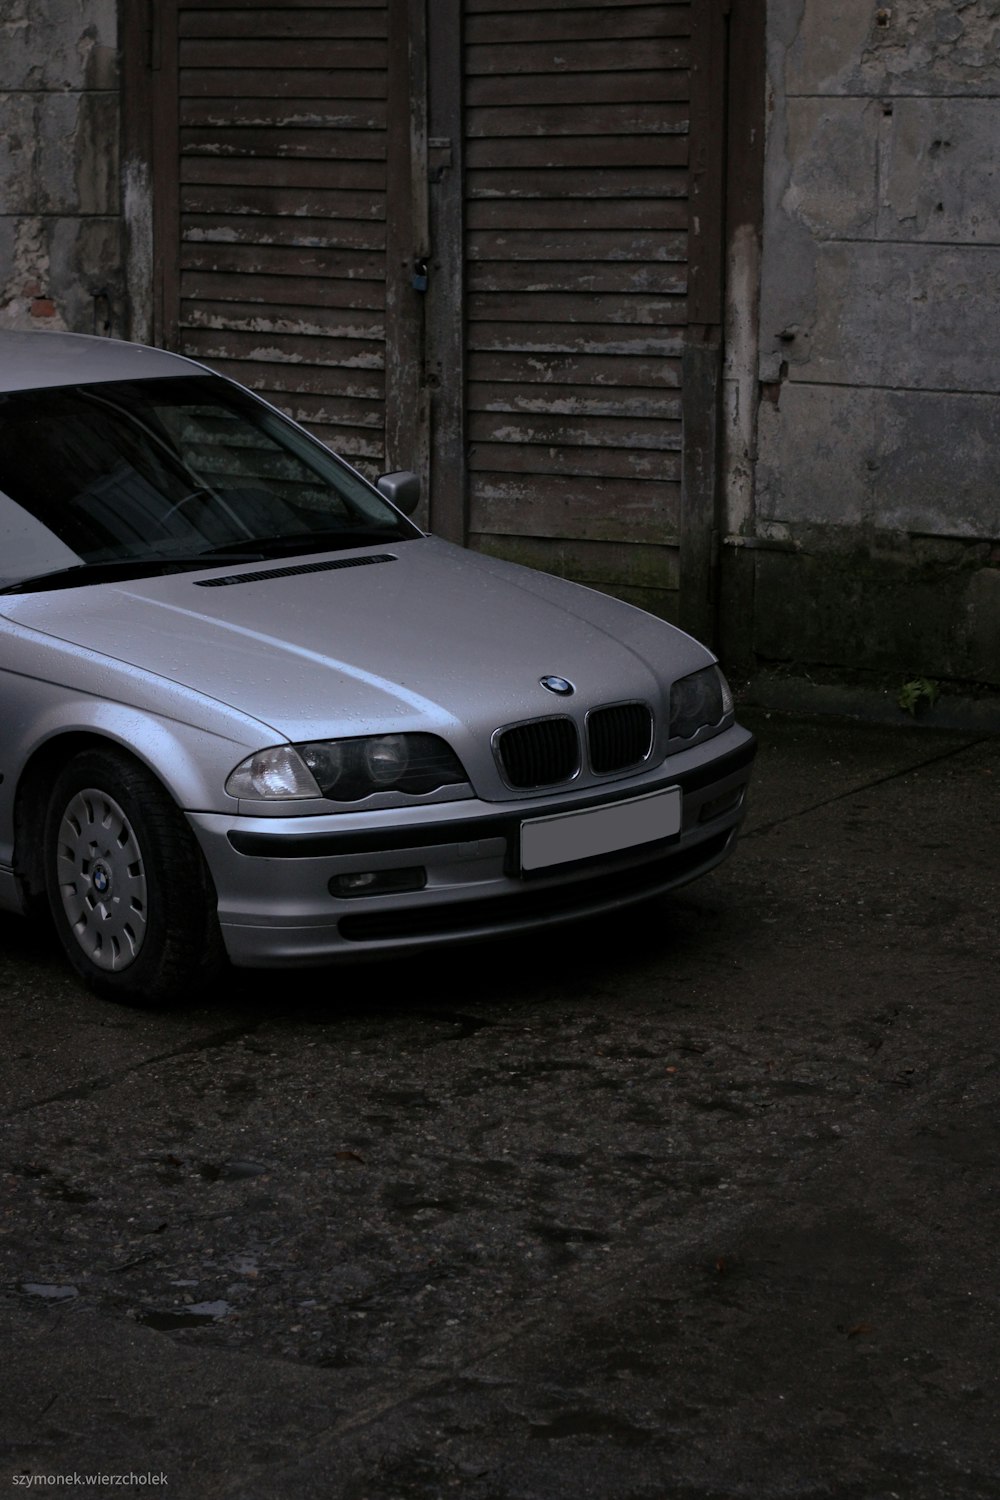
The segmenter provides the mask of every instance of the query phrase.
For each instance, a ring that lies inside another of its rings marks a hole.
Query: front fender
[[[26,767],[41,753],[50,761],[60,741],[70,744],[81,737],[98,738],[125,751],[146,766],[164,785],[175,802],[185,811],[236,811],[239,803],[224,791],[225,780],[231,770],[248,752],[274,740],[266,737],[251,743],[121,703],[84,699],[71,703],[53,703],[37,718],[33,743],[24,747]]]
[[[43,766],[46,774],[88,740],[99,740],[127,751],[154,773],[183,811],[235,812],[237,804],[223,789],[229,772],[246,754],[284,739],[273,728],[190,689],[103,656],[4,622],[2,659],[0,663],[0,869],[13,863],[15,805],[26,775]]]

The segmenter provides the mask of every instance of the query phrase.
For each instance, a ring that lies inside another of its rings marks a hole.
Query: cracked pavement
[[[408,961],[281,975],[234,972],[223,992],[172,1012],[131,1012],[88,998],[35,931],[4,921],[0,1285],[5,1325],[0,1434],[10,1484],[58,1474],[165,1473],[173,1495],[255,1500],[301,1496],[361,1500],[736,1500],[740,1496],[851,1500],[992,1500],[1000,1488],[997,1360],[997,941],[1000,738],[745,713],[761,740],[750,818],[735,856],[707,879],[615,918]]]

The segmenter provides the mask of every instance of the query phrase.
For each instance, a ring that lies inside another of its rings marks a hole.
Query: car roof
[[[95,336],[46,332],[0,331],[0,392],[4,392],[108,381],[174,376],[203,371],[202,367],[180,356],[141,345]]]

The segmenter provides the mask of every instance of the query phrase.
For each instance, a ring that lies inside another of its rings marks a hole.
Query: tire
[[[44,832],[45,879],[49,905],[57,935],[73,968],[89,987],[101,995],[127,1003],[153,1005],[190,998],[191,991],[221,966],[223,953],[213,887],[198,846],[180,810],[153,776],[131,758],[114,750],[92,749],[77,755],[60,773],[51,792]]]

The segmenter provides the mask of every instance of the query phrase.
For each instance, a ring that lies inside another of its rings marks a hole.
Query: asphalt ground
[[[88,998],[37,933],[11,920],[0,924],[2,1051],[0,1481],[20,1490],[139,1488],[202,1500],[425,1500],[452,1495],[467,1500],[995,1500],[1000,1491],[998,968],[1000,739],[979,734],[750,714],[760,744],[751,811],[737,854],[720,870],[670,897],[606,920],[411,961],[298,975],[235,974],[226,988],[171,1012],[126,1011]]]

